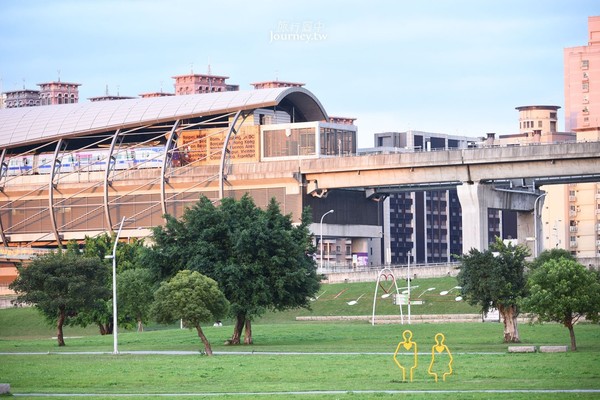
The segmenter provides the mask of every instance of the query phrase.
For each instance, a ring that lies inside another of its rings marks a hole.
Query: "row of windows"
[[[347,155],[354,154],[356,150],[356,132],[340,129],[321,127],[319,132],[315,127],[308,127],[306,128],[295,128],[271,129],[263,131],[263,148],[265,157],[273,157],[308,156],[317,154],[316,142],[317,138],[316,133],[320,133],[321,155]]]
[[[219,86],[199,86],[195,88],[191,88],[187,86],[185,87],[179,87],[178,90],[179,93],[188,93],[192,90],[195,90],[194,94],[195,93],[219,92],[221,92],[225,91],[225,87]]]
[[[264,157],[280,157],[306,155],[315,155],[316,149],[315,138],[315,128],[294,128],[289,130],[284,129],[268,130],[264,131],[263,135],[264,153]]]
[[[31,100],[23,101],[25,100],[14,101],[10,101],[10,100],[6,102],[6,107],[9,108],[13,108],[31,106],[36,106],[40,105],[40,101],[38,100]]]
[[[530,128],[534,128],[534,122],[536,121],[524,121],[520,123],[520,128],[523,129]],[[538,120],[538,128],[542,128],[543,122],[540,120]]]
[[[70,98],[74,98],[77,96],[74,94],[68,94],[56,93],[54,96],[54,97],[59,98],[66,97],[64,98],[72,97]],[[53,96],[49,94],[42,94],[41,93],[40,98],[52,98]]]
[[[68,104],[77,103],[77,99],[73,97],[69,98],[65,97],[66,98],[59,97],[55,100],[57,101],[52,101],[52,98],[41,98],[41,105],[63,104]]]

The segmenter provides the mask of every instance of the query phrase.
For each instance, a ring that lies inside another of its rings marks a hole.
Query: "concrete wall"
[[[362,282],[376,282],[380,271],[373,269],[374,270],[357,271],[337,272],[327,273],[323,283],[339,283]],[[429,278],[449,276],[456,276],[458,273],[457,264],[448,264],[446,265],[422,266],[410,267],[410,275],[412,279],[421,278]],[[398,268],[391,268],[392,272],[397,280],[406,280],[407,276],[407,267],[400,267]]]

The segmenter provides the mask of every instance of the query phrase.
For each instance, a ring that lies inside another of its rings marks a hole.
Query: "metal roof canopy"
[[[216,115],[245,110],[250,110],[277,106],[292,115],[296,122],[328,120],[327,114],[318,99],[309,91],[300,87],[288,87],[284,88],[260,89],[245,91],[219,92],[215,93],[108,101],[5,109],[0,110],[0,148],[12,148],[37,143],[133,127],[145,124],[153,124],[175,120]]]

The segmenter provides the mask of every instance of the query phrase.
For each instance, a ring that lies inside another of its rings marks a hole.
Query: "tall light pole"
[[[329,214],[334,212],[334,210],[332,209],[330,210],[324,214],[322,216],[320,220],[320,266],[322,270],[323,268],[323,220],[325,216]]]
[[[536,198],[534,202],[534,258],[537,258],[539,252],[538,237],[538,201],[542,198],[547,195],[547,193],[543,193]]]
[[[408,324],[411,324],[411,285],[410,280],[411,282],[410,273],[411,254],[410,250],[407,254],[408,255],[407,274],[408,297],[407,307],[408,313]]]
[[[131,221],[124,217],[123,217],[120,223],[118,231],[116,236],[113,248],[112,255],[105,256],[105,258],[112,258],[112,274],[113,308],[113,354],[118,354],[118,339],[117,304],[117,299],[116,276],[116,253],[118,241],[123,226],[126,221]]]

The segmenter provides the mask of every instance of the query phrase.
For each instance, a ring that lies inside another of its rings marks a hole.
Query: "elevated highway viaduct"
[[[326,195],[328,190],[350,188],[365,190],[367,196],[385,195],[391,192],[405,190],[423,190],[456,187],[462,208],[463,228],[463,246],[464,252],[471,248],[485,249],[487,245],[487,208],[511,209],[519,211],[521,237],[534,236],[534,203],[540,194],[538,187],[551,184],[600,181],[600,142],[581,142],[540,145],[475,148],[426,152],[418,152],[292,160],[276,162],[234,165],[228,181],[234,185],[235,180],[246,181],[251,180],[288,179],[293,175],[306,188],[306,192],[318,197]]]

